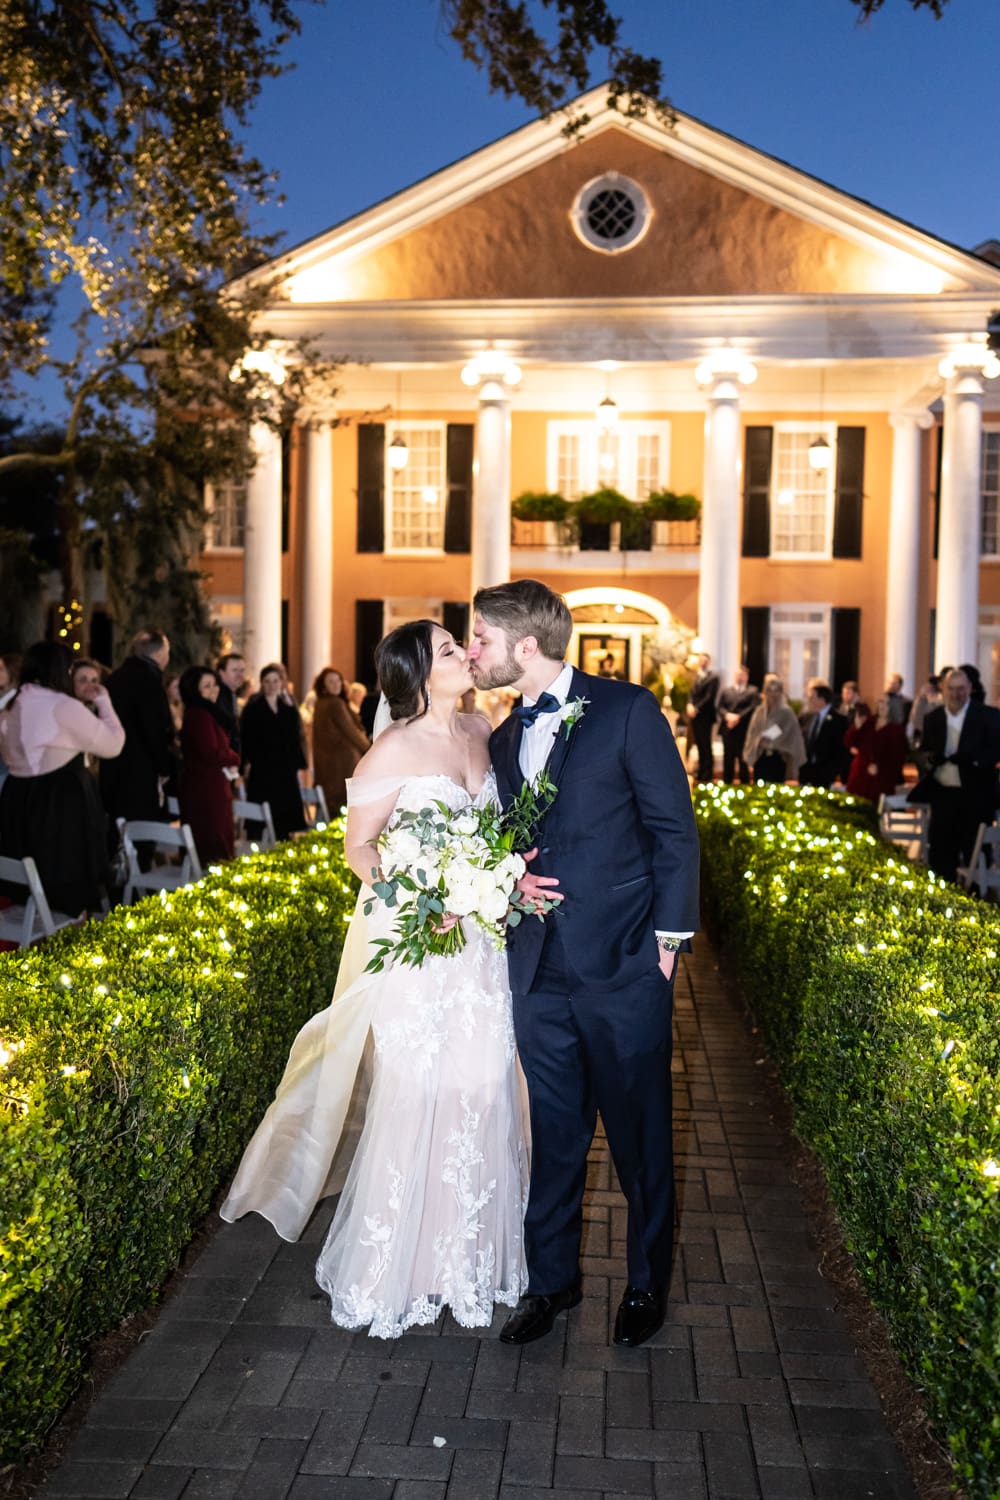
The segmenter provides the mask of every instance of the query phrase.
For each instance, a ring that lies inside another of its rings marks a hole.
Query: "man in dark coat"
[[[1000,759],[1000,711],[972,699],[972,685],[966,672],[957,667],[948,673],[943,683],[944,703],[925,714],[921,736],[921,750],[928,763],[924,775],[909,794],[909,802],[930,804],[931,816],[929,839],[929,867],[938,875],[954,881],[958,864],[968,865],[979,824],[994,821],[998,803],[998,763]]]
[[[686,709],[691,731],[698,753],[697,780],[701,785],[712,781],[714,769],[712,747],[712,736],[716,720],[716,703],[720,686],[719,674],[711,668],[711,656],[705,651],[698,656],[698,669],[690,693]]]
[[[698,926],[698,844],[688,780],[665,718],[652,694],[636,685],[583,674],[564,661],[573,621],[563,599],[535,580],[518,580],[476,593],[474,635],[467,653],[477,687],[516,686],[523,701],[491,736],[490,749],[503,806],[544,770],[559,789],[539,828],[535,875],[558,883],[561,909],[542,922],[526,919],[508,938],[515,1034],[528,1086],[532,1137],[531,1183],[524,1228],[529,1287],[500,1333],[502,1343],[523,1344],[548,1334],[557,1316],[581,1299],[579,1261],[587,1155],[599,1111],[628,1207],[627,1249],[628,1283],[615,1323],[615,1343],[631,1346],[645,1342],[663,1323],[671,1264],[674,1208],[670,1071],[672,999],[677,952]]]
[[[807,712],[801,720],[807,756],[799,771],[799,784],[827,788],[844,779],[846,772],[844,761],[845,752],[843,743],[848,721],[832,708],[833,692],[828,683],[814,681],[810,683],[806,702]]]
[[[718,701],[718,719],[723,749],[722,781],[732,785],[738,768],[740,785],[747,786],[751,780],[749,768],[743,758],[743,751],[750,719],[760,700],[760,690],[749,683],[749,672],[746,666],[742,665],[736,669],[733,684],[722,691]]]
[[[238,753],[242,750],[239,725],[240,709],[239,695],[246,681],[246,662],[241,654],[232,652],[220,658],[217,667],[217,675],[219,683],[219,694],[215,708],[225,720],[224,724],[231,748]]]
[[[132,653],[111,675],[108,688],[112,703],[126,732],[125,746],[119,758],[100,762],[100,785],[103,802],[110,817],[131,820],[163,820],[160,792],[162,782],[175,773],[177,764],[174,726],[162,676],[169,661],[169,640],[160,632],[149,630],[140,632],[133,641]]]

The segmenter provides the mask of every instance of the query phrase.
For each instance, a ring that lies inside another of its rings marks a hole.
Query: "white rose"
[[[396,829],[389,835],[384,846],[386,861],[393,868],[408,870],[421,860],[422,845],[415,835],[403,829]]]
[[[445,899],[446,910],[457,916],[469,916],[477,909],[478,893],[476,883],[470,880],[466,882],[448,883]]]
[[[458,834],[465,836],[474,835],[478,829],[478,821],[473,813],[468,812],[459,816],[455,821],[453,826]]]

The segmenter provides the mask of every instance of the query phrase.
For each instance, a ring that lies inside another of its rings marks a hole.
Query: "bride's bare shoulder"
[[[413,754],[412,737],[407,734],[407,724],[398,722],[390,725],[379,734],[378,738],[357,764],[352,774],[352,779],[363,780],[384,778],[396,774],[404,774],[411,769]]]

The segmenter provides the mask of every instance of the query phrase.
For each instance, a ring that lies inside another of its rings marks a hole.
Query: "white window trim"
[[[581,494],[588,494],[602,487],[599,466],[600,433],[594,420],[578,419],[553,419],[547,423],[546,442],[546,487],[551,492],[559,492],[558,449],[560,436],[577,436],[580,441],[580,472]],[[666,488],[669,484],[671,449],[671,422],[662,420],[648,421],[626,418],[619,421],[615,430],[623,441],[620,450],[621,460],[617,488],[631,500],[637,500],[637,438],[641,435],[656,435],[660,438],[659,487]]]
[[[643,239],[649,228],[653,215],[653,210],[647,195],[638,182],[624,174],[610,171],[588,181],[578,191],[570,211],[571,224],[578,238],[589,249],[599,253],[613,256],[627,252]],[[606,241],[595,235],[587,222],[587,212],[593,198],[601,191],[618,189],[633,197],[638,220],[626,237],[612,241]]]
[[[980,550],[980,560],[992,564],[1000,563],[1000,497],[998,497],[997,552],[987,552]],[[1000,422],[994,421],[983,421],[982,432],[984,436],[989,433],[1000,433]],[[983,489],[981,478],[980,487],[980,549],[982,534],[981,513]]]
[[[385,506],[384,527],[385,543],[383,555],[400,558],[446,557],[443,543],[447,501],[447,422],[440,420],[398,420],[385,423],[384,473],[385,477]],[[392,546],[392,473],[388,460],[388,447],[397,434],[405,438],[409,432],[438,431],[442,437],[442,465],[441,488],[442,520],[442,547],[408,548]]]
[[[219,545],[212,540],[212,518],[214,513],[215,499],[215,488],[213,484],[206,483],[204,489],[205,522],[204,527],[204,540],[203,553],[210,553],[215,556],[242,556],[245,550],[245,546]]]
[[[775,519],[779,512],[778,490],[776,480],[776,465],[772,449],[770,513],[770,559],[781,561],[827,561],[832,559],[832,550],[836,493],[837,441],[837,424],[833,422],[817,422],[790,420],[773,423],[773,433],[807,433],[825,437],[832,451],[832,461],[827,472],[827,499],[824,550],[805,552],[775,551],[774,540],[776,532]]]
[[[820,636],[823,641],[821,656],[821,675],[828,676],[831,670],[833,645],[832,630],[833,604],[812,601],[802,602],[783,601],[770,606],[769,625],[768,670],[774,670],[773,646],[776,636],[795,637]],[[822,615],[822,622],[781,620],[782,613],[795,611],[805,611]],[[789,684],[785,683],[786,696],[799,696],[790,691]],[[804,681],[801,690],[805,691]]]

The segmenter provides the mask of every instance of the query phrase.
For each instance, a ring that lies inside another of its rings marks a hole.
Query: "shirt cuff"
[[[694,931],[675,932],[656,929],[655,934],[657,938],[661,937],[665,937],[673,939],[685,940],[694,936]]]

